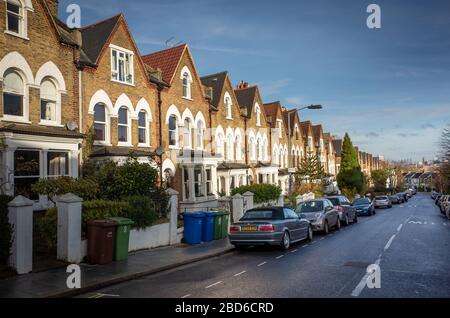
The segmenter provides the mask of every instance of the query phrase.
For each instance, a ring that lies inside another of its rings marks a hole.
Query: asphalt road
[[[327,236],[316,234],[313,242],[296,244],[289,251],[285,252],[275,249],[264,249],[260,248],[240,251],[143,278],[131,281],[83,295],[91,298],[114,297],[151,298],[155,297],[170,298],[229,298],[250,298],[355,297],[386,298],[407,297],[450,297],[450,222],[443,217],[428,195],[418,194],[407,203],[385,210],[378,210],[374,217],[360,217],[360,222],[333,232]],[[381,288],[368,288],[366,269],[370,264],[379,264]]]

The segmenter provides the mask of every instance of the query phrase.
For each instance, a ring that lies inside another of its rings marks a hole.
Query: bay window
[[[4,80],[3,96],[4,112],[5,115],[15,116],[20,117],[24,116],[24,100],[25,88],[24,82],[21,76],[15,71],[7,71]]]
[[[129,51],[115,47],[111,47],[111,60],[112,80],[123,83],[133,85],[134,83],[134,65],[133,61],[134,57],[133,52]]]
[[[206,171],[206,189],[207,195],[213,195],[213,191],[212,182],[213,182],[212,177],[212,169],[210,168],[206,168],[205,173]]]
[[[195,196],[196,198],[205,196],[204,195],[204,191],[203,184],[204,186],[203,177],[202,167],[200,166],[196,166],[194,169],[194,186]]]
[[[47,154],[47,173],[49,178],[56,178],[60,177],[69,176],[69,154],[66,152],[50,152],[50,150]]]
[[[39,181],[40,177],[40,151],[36,150],[17,150],[14,154],[14,196],[21,195],[33,200],[38,200],[38,195],[34,194],[31,190],[32,185]]]
[[[45,79],[41,85],[41,96],[40,94],[41,101],[41,121],[54,122],[57,120],[56,116],[57,94],[57,89],[54,83],[49,79]]]

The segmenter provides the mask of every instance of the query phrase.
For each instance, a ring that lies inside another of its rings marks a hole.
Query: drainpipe
[[[158,111],[159,131],[159,146],[162,150],[163,145],[162,144],[162,100],[161,93],[164,87],[160,84],[157,85],[158,105]],[[160,158],[159,162],[160,178],[159,187],[162,188],[163,184],[163,164],[162,155],[158,157]]]

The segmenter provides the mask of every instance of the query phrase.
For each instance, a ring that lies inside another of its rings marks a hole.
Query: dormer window
[[[116,47],[111,44],[111,63],[112,81],[132,85],[134,85],[134,66],[133,59],[134,61],[134,56],[133,52],[128,50]]]

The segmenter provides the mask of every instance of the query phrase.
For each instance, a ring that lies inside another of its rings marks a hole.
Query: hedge
[[[0,267],[3,265],[7,265],[8,260],[10,253],[11,243],[12,229],[9,223],[8,212],[8,204],[12,199],[10,196],[0,195]]]
[[[237,188],[233,189],[231,194],[233,195],[238,194],[242,195],[247,192],[252,192],[254,195],[254,203],[257,204],[269,203],[275,201],[277,201],[283,191],[277,186],[269,184],[253,184],[255,185],[244,186]]]

